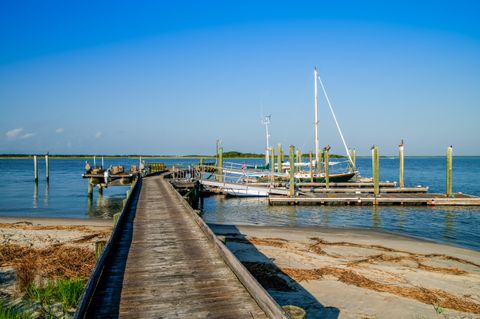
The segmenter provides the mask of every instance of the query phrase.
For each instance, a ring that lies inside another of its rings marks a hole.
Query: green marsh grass
[[[41,285],[32,284],[27,287],[26,292],[29,299],[39,302],[42,304],[51,304],[55,302],[61,303],[64,310],[70,309],[76,306],[78,303],[84,288],[86,281],[83,279],[61,279],[53,281],[49,281],[45,284]]]
[[[26,319],[30,318],[30,314],[24,310],[18,309],[15,307],[2,302],[0,302],[0,319]]]

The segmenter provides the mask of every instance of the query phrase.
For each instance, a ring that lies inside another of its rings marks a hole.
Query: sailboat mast
[[[314,90],[315,110],[315,121],[314,125],[315,141],[315,155],[316,165],[318,168],[320,164],[319,161],[319,150],[318,129],[318,87],[317,83],[318,75],[317,67],[315,67],[314,72]]]
[[[266,125],[265,126],[266,132],[266,142],[265,159],[265,163],[268,164],[269,164],[270,147],[269,140],[270,137],[268,125],[270,124],[271,116],[272,115],[267,115],[269,116],[265,116],[263,120],[262,118],[262,124]]]

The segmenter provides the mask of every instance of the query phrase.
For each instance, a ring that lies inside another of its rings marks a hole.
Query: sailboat
[[[318,133],[318,82],[320,82],[321,87],[337,128],[345,149],[349,165],[351,169],[349,172],[343,173],[328,174],[328,178],[330,182],[346,182],[350,180],[355,176],[356,176],[355,165],[348,150],[348,147],[338,122],[334,111],[316,66],[314,69],[314,90],[315,120],[314,124],[315,144],[315,166],[319,168],[321,167],[320,158],[320,151]],[[325,173],[321,173],[319,172],[312,174],[308,171],[300,171],[295,174],[295,178],[306,181],[310,181],[313,175],[313,182],[325,182]]]

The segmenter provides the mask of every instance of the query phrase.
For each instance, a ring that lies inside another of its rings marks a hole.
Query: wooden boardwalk
[[[126,217],[120,238],[113,243],[96,288],[90,299],[86,313],[76,317],[95,318],[224,318],[267,318],[266,314],[224,261],[215,246],[192,216],[174,190],[162,176],[144,178],[141,188],[133,195],[134,199]]]

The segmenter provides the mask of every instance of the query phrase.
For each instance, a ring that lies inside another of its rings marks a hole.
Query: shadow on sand
[[[323,305],[297,282],[286,274],[274,264],[272,260],[260,252],[239,230],[235,225],[223,225],[209,224],[209,227],[224,241],[226,245],[232,252],[244,265],[275,300],[280,306],[289,305],[294,305],[303,308],[307,313],[307,318],[311,319],[316,318],[323,318],[334,319],[339,317],[340,309],[333,307],[327,307]]]

